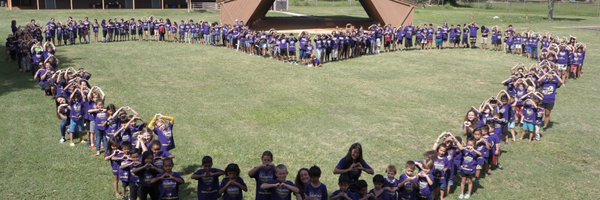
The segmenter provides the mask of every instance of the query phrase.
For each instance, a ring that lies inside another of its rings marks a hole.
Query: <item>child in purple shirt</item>
[[[384,187],[385,178],[380,174],[378,174],[373,177],[373,181],[374,187],[373,189],[369,191],[369,193],[372,199],[377,200],[391,200],[391,197],[390,197],[388,192]]]
[[[220,185],[219,192],[223,197],[223,200],[243,200],[243,192],[247,192],[247,187],[243,179],[239,177],[240,170],[237,164],[231,163],[226,167],[225,172],[227,177],[223,179]]]
[[[433,167],[433,163],[431,162],[427,162],[422,165],[422,170],[417,174],[418,180],[418,188],[419,193],[418,194],[418,198],[422,200],[433,200],[433,192],[434,178],[432,173],[431,172],[431,168]]]
[[[398,195],[400,199],[415,200],[417,197],[418,192],[417,190],[419,186],[418,182],[418,178],[415,173],[416,167],[415,162],[413,161],[408,161],[405,166],[405,168],[404,173],[400,177],[398,181],[399,181],[398,188]]]
[[[315,200],[326,200],[328,199],[328,195],[327,188],[325,184],[321,183],[320,179],[321,175],[321,169],[317,166],[312,166],[308,171],[310,177],[310,181],[309,183],[305,185],[304,191],[303,191],[306,199]]]
[[[158,184],[158,188],[160,195],[160,199],[179,200],[179,186],[185,182],[179,173],[172,171],[174,164],[172,158],[168,158],[164,160],[164,173],[160,174],[155,178],[151,179],[151,183]]]
[[[483,154],[475,148],[475,141],[469,140],[464,147],[459,143],[457,141],[457,146],[463,153],[463,159],[460,171],[461,171],[461,194],[458,199],[468,199],[472,193],[473,183],[472,178],[475,174],[477,163],[477,158]],[[465,184],[468,184],[468,191],[465,195]]]
[[[259,187],[264,190],[270,190],[272,195],[271,196],[271,200],[291,200],[292,193],[297,194],[298,199],[302,199],[299,193],[300,191],[292,181],[286,180],[288,173],[287,166],[280,164],[275,168],[276,172],[276,179],[271,181],[270,183],[262,183]]]
[[[270,183],[274,181],[275,177],[275,168],[272,163],[273,161],[273,154],[269,151],[264,151],[261,157],[262,165],[255,167],[248,172],[250,178],[254,178],[257,186],[259,186],[265,183]],[[259,187],[256,187],[256,200],[270,200],[272,193],[270,190],[266,190]]]
[[[220,196],[219,191],[218,193],[219,187],[219,177],[225,174],[225,173],[222,169],[212,168],[213,162],[212,157],[208,156],[204,156],[202,160],[202,168],[193,173],[191,178],[198,181],[197,192],[198,196],[198,200],[217,200]]]

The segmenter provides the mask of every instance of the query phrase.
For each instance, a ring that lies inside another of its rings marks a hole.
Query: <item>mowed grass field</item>
[[[63,67],[84,67],[93,74],[91,84],[100,86],[106,93],[107,102],[134,108],[147,120],[155,113],[176,116],[174,132],[177,148],[172,151],[175,156],[175,171],[183,172],[187,183],[180,188],[183,199],[196,199],[196,182],[190,179],[191,173],[200,166],[202,155],[212,155],[215,167],[223,168],[232,161],[239,164],[249,188],[246,199],[253,199],[255,184],[245,173],[252,167],[260,164],[259,155],[265,150],[274,151],[275,163],[285,163],[291,172],[287,179],[293,179],[298,168],[319,165],[323,171],[322,179],[331,192],[337,189],[337,177],[332,174],[333,169],[353,142],[363,143],[365,158],[379,174],[384,174],[387,164],[396,164],[400,170],[406,161],[422,159],[422,152],[430,149],[434,139],[442,131],[459,132],[462,120],[468,108],[497,93],[502,87],[499,83],[509,76],[509,68],[518,63],[532,64],[531,60],[498,52],[476,50],[413,51],[388,53],[327,64],[321,69],[307,68],[242,54],[228,49],[195,45],[148,42],[118,42],[120,43],[82,45],[59,47],[58,54]],[[600,25],[600,18],[593,14],[598,5],[571,7],[560,5],[569,9],[557,10],[558,21],[545,21],[545,11],[539,8],[509,12],[504,9],[455,8],[439,7],[420,8],[416,12],[415,23],[466,23],[475,18],[480,25],[514,26],[518,29],[577,36],[588,48],[583,78],[569,82],[559,90],[558,100],[553,115],[554,126],[545,134],[542,141],[530,145],[520,142],[505,145],[501,162],[504,167],[483,180],[472,199],[596,199],[600,194],[593,184],[600,182],[599,117],[600,88],[598,74],[600,32],[574,28]],[[93,152],[83,145],[72,147],[59,143],[59,129],[52,100],[44,96],[30,75],[17,72],[15,63],[7,63],[3,54],[0,60],[0,138],[0,196],[4,199],[113,199],[112,176],[107,162],[93,156]],[[155,16],[179,20],[191,18],[217,21],[220,13],[187,13],[182,10],[151,10],[5,11],[0,12],[0,38],[3,42],[10,31],[10,19],[16,19],[21,25],[33,18],[45,23],[51,16],[63,21],[69,16],[79,19],[88,16],[92,19]],[[291,7],[290,11],[317,16],[338,15],[366,16],[361,6],[339,6],[331,7]],[[362,175],[371,184],[372,176]],[[457,199],[457,191],[449,199]]]

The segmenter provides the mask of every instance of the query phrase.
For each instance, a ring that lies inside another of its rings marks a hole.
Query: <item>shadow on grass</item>
[[[201,165],[195,164],[191,164],[193,165],[189,165],[183,168],[181,172],[182,174],[182,175],[186,176],[191,174],[193,173],[201,167]]]
[[[187,182],[182,185],[181,184],[179,189],[180,199],[196,199],[197,197],[197,192],[196,188],[193,187],[193,184],[196,184],[196,181],[191,181],[193,182]]]
[[[566,18],[556,17],[551,20],[553,21],[571,21],[576,22],[585,20],[587,19],[579,18]],[[548,20],[550,19],[548,17],[544,17],[541,19]]]
[[[0,97],[11,92],[15,92],[23,90],[33,89],[37,86],[36,82],[32,81],[33,73],[29,72],[18,72],[18,61],[8,61],[8,55],[5,54],[6,50],[6,46],[2,45],[0,47],[0,64],[0,74],[1,72],[0,78],[2,79],[0,82]],[[43,95],[43,91],[40,91],[40,95]]]

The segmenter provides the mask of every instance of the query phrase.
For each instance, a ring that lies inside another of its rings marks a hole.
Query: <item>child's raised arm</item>
[[[159,115],[157,114],[155,114],[153,118],[151,120],[147,127],[152,130],[153,130],[157,119],[158,119]]]

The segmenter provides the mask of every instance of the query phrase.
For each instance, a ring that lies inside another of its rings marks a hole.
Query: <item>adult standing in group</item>
[[[363,159],[363,155],[362,146],[360,143],[353,143],[350,147],[345,157],[342,158],[337,165],[334,170],[333,174],[346,174],[350,178],[351,182],[349,190],[353,192],[358,192],[356,185],[363,171],[369,174],[374,174],[374,171],[368,163]]]
[[[543,129],[545,130],[549,127],[550,121],[551,112],[554,106],[556,100],[557,90],[564,82],[560,78],[557,74],[553,72],[549,72],[544,75],[540,78],[539,84],[541,85],[543,97],[542,103],[542,107],[545,109],[544,114],[545,114],[544,119]]]

